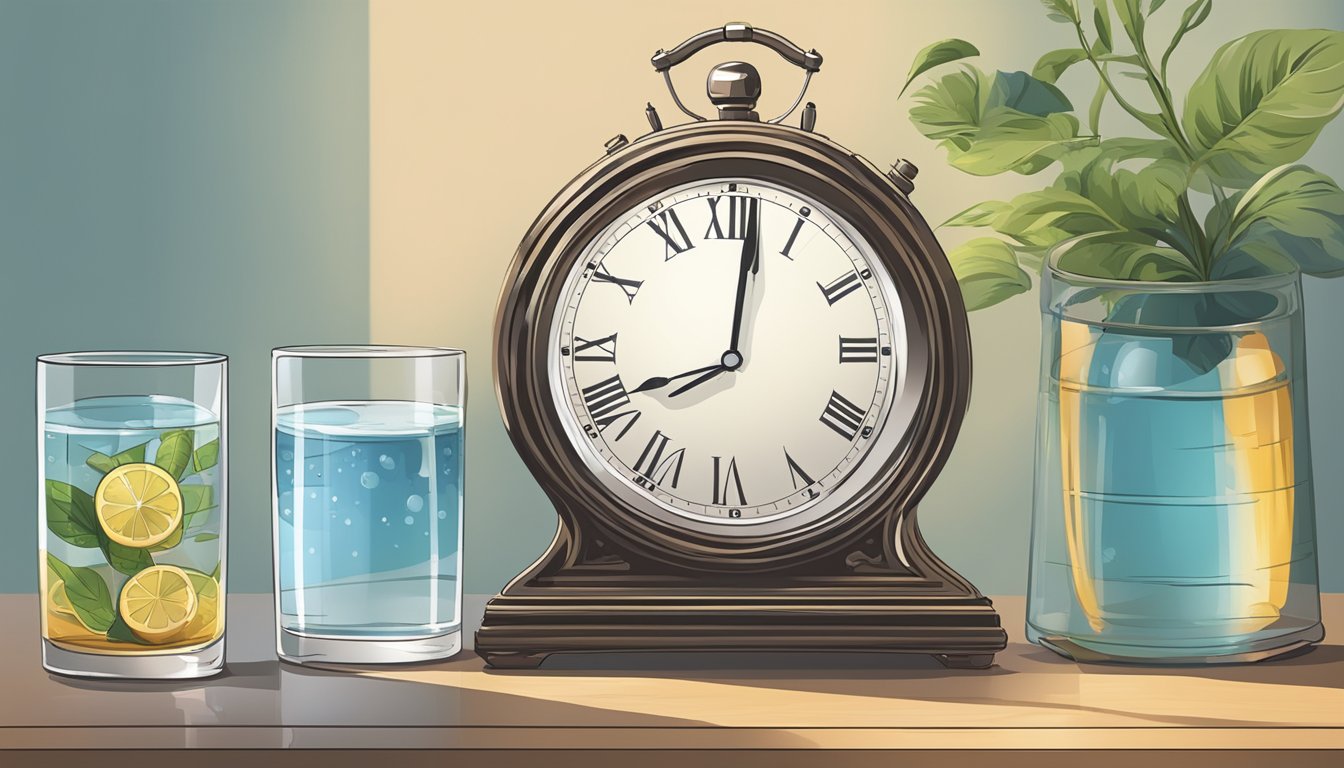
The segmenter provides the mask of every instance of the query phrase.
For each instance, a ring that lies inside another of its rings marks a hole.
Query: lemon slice
[[[102,529],[113,542],[134,548],[145,548],[153,546],[169,538],[181,523],[183,518],[183,501],[181,491],[175,479],[167,472],[156,465],[145,463],[130,463],[114,468],[99,483],[94,496],[96,516]]]
[[[195,618],[198,608],[197,594],[187,574],[177,566],[157,565],[145,569],[130,578],[120,592],[119,609],[121,618],[136,636],[148,642],[159,643],[167,641],[178,635]]]
[[[218,582],[208,574],[189,569],[183,569],[189,578],[197,597],[197,608],[195,616],[179,636],[182,639],[197,641],[211,640],[217,637],[220,618],[219,589]]]
[[[69,600],[63,581],[57,578],[52,580],[48,592],[48,608],[53,614],[70,616],[78,620],[78,615]]]

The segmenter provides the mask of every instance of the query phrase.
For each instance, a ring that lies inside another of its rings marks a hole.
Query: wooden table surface
[[[40,666],[36,596],[3,594],[0,667],[0,750],[134,749],[171,751],[189,748],[232,750],[360,749],[563,750],[585,755],[616,754],[633,749],[742,755],[741,750],[785,751],[835,749],[854,756],[865,750],[913,750],[925,755],[984,750],[1181,750],[1185,758],[1231,749],[1292,750],[1296,766],[1321,756],[1308,750],[1344,750],[1344,647],[1337,638],[1299,656],[1255,665],[1163,668],[1076,664],[1023,641],[1023,598],[996,598],[1011,642],[990,670],[948,670],[926,658],[889,656],[716,655],[555,657],[538,672],[487,671],[470,651],[445,663],[384,669],[316,670],[278,663],[274,657],[270,597],[247,594],[229,598],[228,672],[212,680],[185,682],[122,682],[74,680],[48,674]],[[1325,598],[1326,627],[1344,627],[1344,594]]]

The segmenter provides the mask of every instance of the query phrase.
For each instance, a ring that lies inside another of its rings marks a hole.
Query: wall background
[[[914,51],[935,40],[957,35],[982,48],[982,66],[1030,70],[1040,52],[1069,44],[1067,29],[1046,21],[1037,0],[838,1],[823,7],[800,0],[681,1],[672,10],[604,0],[576,3],[307,0],[176,3],[152,0],[0,2],[0,352],[0,485],[12,490],[0,552],[0,591],[29,591],[35,586],[32,356],[68,348],[210,348],[233,357],[231,587],[240,591],[270,591],[267,452],[268,348],[289,343],[360,342],[449,345],[467,349],[470,379],[466,590],[491,593],[540,553],[554,532],[554,516],[504,435],[494,398],[490,356],[495,300],[516,243],[548,199],[600,153],[608,137],[645,133],[643,104],[652,100],[668,125],[680,119],[647,57],[697,32],[739,18],[782,33],[827,58],[808,95],[819,107],[818,129],[881,166],[907,156],[922,168],[915,200],[934,223],[981,199],[1007,197],[1043,182],[1019,178],[973,179],[948,169],[939,150],[912,130],[896,97]],[[990,594],[1023,593],[1029,529],[1040,315],[1033,295],[972,315],[976,378],[971,411],[949,466],[921,510],[921,525],[935,550]],[[1323,587],[1344,592],[1344,472],[1344,404],[1338,394],[1344,375],[1344,280],[1307,284],[1312,419]],[[1236,35],[1273,26],[1344,28],[1344,5],[1327,0],[1268,3],[1222,0],[1173,66],[1178,92],[1194,78],[1217,46]],[[689,103],[703,104],[703,73],[717,61],[743,57],[760,66],[766,87],[761,112],[781,111],[799,82],[796,72],[759,46],[720,46],[682,66],[678,84]],[[1307,161],[1344,181],[1344,122],[1325,132]],[[1079,67],[1060,84],[1086,101],[1093,83]],[[1128,118],[1112,108],[1102,123],[1120,128]],[[1160,14],[1169,22],[1180,16],[1179,2]]]
[[[0,591],[36,590],[35,355],[65,350],[138,348],[206,350],[230,355],[231,413],[230,589],[269,592],[269,348],[283,344],[368,337],[368,13],[364,0],[231,0],[227,2],[0,0],[0,426],[0,488],[4,488],[0,542]]]

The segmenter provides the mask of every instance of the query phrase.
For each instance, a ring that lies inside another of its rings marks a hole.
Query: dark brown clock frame
[[[799,129],[745,121],[712,121],[657,131],[614,151],[578,176],[550,202],[521,242],[503,289],[496,325],[495,380],[506,429],[528,468],[557,509],[559,529],[547,552],[489,602],[474,647],[493,667],[537,667],[550,653],[646,651],[878,651],[931,654],[950,666],[986,667],[1007,639],[990,601],[933,554],[918,531],[914,510],[948,458],[969,400],[971,357],[966,313],[954,275],[930,228],[903,193],[868,162],[820,136]],[[911,418],[900,448],[889,456],[868,455],[864,461],[883,461],[880,471],[837,513],[806,528],[760,537],[721,536],[669,526],[638,513],[595,478],[571,442],[557,412],[549,378],[550,328],[567,277],[590,243],[619,216],[662,192],[696,180],[748,178],[800,190],[836,212],[866,239],[898,288],[909,340],[904,391],[890,407],[895,415],[906,396]]]

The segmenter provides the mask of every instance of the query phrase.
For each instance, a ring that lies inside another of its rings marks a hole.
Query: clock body
[[[933,655],[950,666],[986,667],[1007,639],[989,600],[932,553],[918,531],[915,508],[949,458],[970,394],[970,346],[966,315],[953,273],[932,232],[909,199],[910,178],[886,173],[813,130],[807,112],[799,128],[760,122],[752,109],[759,82],[747,64],[718,66],[709,81],[722,118],[666,128],[651,114],[652,132],[634,141],[612,140],[605,155],[562,189],[534,221],[519,246],[499,300],[494,353],[496,390],[506,429],[525,464],[555,507],[560,522],[550,548],[488,603],[475,648],[494,667],[530,668],[554,653],[621,651],[884,651]],[[760,41],[813,72],[821,59],[767,32],[730,24],[653,57],[664,70],[705,45],[726,40]]]

